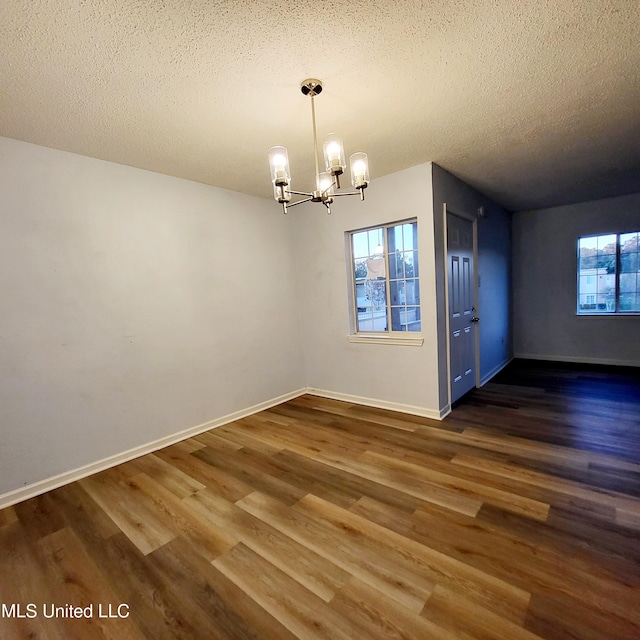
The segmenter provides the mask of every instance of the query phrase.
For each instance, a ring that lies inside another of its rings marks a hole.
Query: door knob
[[[475,323],[479,322],[479,317],[475,316],[471,318],[471,322]]]

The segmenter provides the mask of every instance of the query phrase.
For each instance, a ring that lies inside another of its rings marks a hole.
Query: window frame
[[[607,232],[579,236],[577,242],[576,289],[576,316],[595,317],[636,316],[640,315],[640,309],[634,310],[620,310],[620,277],[625,273],[622,268],[621,236],[635,233],[640,241],[640,229],[627,231]],[[616,249],[615,258],[615,274],[582,274],[581,263],[581,241],[599,237],[614,236]],[[593,298],[593,304],[597,308],[599,291],[591,291],[581,292],[581,277],[587,278],[586,284],[595,284],[587,281],[594,278],[597,286],[598,277],[604,275],[614,275],[614,309],[609,310],[587,309],[581,309],[581,295]],[[637,300],[640,295],[640,245],[637,253],[636,282],[635,296]]]
[[[396,279],[390,277],[389,234],[395,228],[407,224],[415,224],[416,240],[416,247],[410,251],[415,252],[418,265],[420,253],[418,246],[417,233],[418,219],[414,217],[386,223],[380,223],[356,229],[345,231],[348,258],[349,280],[349,293],[351,326],[348,338],[349,342],[358,343],[377,343],[421,346],[424,342],[422,331],[422,314],[423,308],[420,302],[403,306],[416,307],[420,316],[420,331],[399,330],[393,330],[392,309],[399,306],[391,304],[391,283]],[[359,329],[357,281],[355,271],[356,259],[354,255],[354,247],[353,236],[357,233],[381,230],[383,237],[383,258],[385,262],[385,311],[388,329],[384,331],[363,331]],[[418,274],[415,278],[419,288],[421,279],[418,266]],[[402,253],[406,253],[403,247]]]

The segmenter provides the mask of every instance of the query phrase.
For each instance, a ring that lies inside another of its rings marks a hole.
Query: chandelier
[[[369,174],[367,154],[360,152],[352,154],[349,159],[352,185],[357,191],[343,192],[336,192],[341,188],[340,179],[346,168],[345,155],[342,140],[334,133],[330,133],[325,137],[323,148],[325,171],[320,172],[314,98],[322,92],[322,82],[316,79],[306,79],[301,84],[301,92],[311,98],[311,107],[315,168],[315,188],[311,193],[291,190],[291,180],[287,148],[280,146],[273,146],[268,153],[275,200],[282,204],[284,215],[291,207],[307,202],[318,202],[323,204],[330,215],[334,197],[356,195],[360,195],[360,199],[364,201],[364,190],[369,184]],[[292,203],[292,196],[301,196],[302,198]]]

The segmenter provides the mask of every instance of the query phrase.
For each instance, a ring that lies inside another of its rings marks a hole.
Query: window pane
[[[406,280],[390,281],[391,291],[391,301],[392,305],[419,304],[419,300],[418,283],[417,279],[410,279]]]
[[[620,248],[621,254],[632,252],[638,252],[638,233],[628,233],[620,235]]]
[[[352,239],[353,255],[354,259],[360,259],[380,255],[383,251],[383,229],[374,229],[372,230],[357,232],[352,234]]]
[[[628,293],[632,292],[635,293],[637,289],[636,282],[636,273],[621,273],[620,278],[620,293]]]
[[[419,283],[418,278],[408,279],[405,284],[405,296],[406,304],[411,305],[420,305]]]
[[[352,234],[352,238],[353,254],[354,259],[365,258],[369,256],[368,232],[358,232]]]
[[[578,245],[579,263],[580,275],[586,275],[584,270],[589,269],[597,269],[598,263],[598,236],[581,238],[580,237]]]
[[[390,252],[403,250],[403,242],[402,225],[397,225],[389,230],[389,250]]]
[[[379,228],[368,231],[369,247],[369,256],[377,255],[381,254],[383,251],[384,242],[383,237],[383,229]]]
[[[597,289],[597,285],[595,276],[590,275],[581,275],[579,285],[579,291],[581,295],[596,293]]]
[[[404,311],[404,307],[391,307],[391,313],[392,331],[404,331],[407,329],[403,325],[401,321],[401,315]]]
[[[593,255],[585,257],[580,257],[580,269],[593,269],[597,268],[597,263],[598,259],[595,253]]]
[[[356,294],[356,306],[358,312],[364,311],[370,304],[370,303],[366,296],[365,284],[362,280],[361,282],[356,282],[355,290]]]
[[[408,251],[403,254],[403,260],[405,272],[405,277],[408,278],[414,277],[415,273],[414,268],[414,257],[417,252],[412,251]]]
[[[638,257],[638,253],[632,253],[628,252],[620,255],[620,260],[621,264],[620,269],[621,272],[624,273],[634,272],[640,270]]]
[[[598,236],[598,264],[599,274],[604,270],[605,273],[612,274],[616,273],[616,263],[617,239],[615,235]]]
[[[416,306],[401,306],[397,307],[392,307],[392,327],[394,331],[398,331],[421,330],[414,328],[420,326],[419,308]]]
[[[615,292],[611,292],[604,294],[598,294],[597,299],[598,311],[609,312],[615,312],[616,308],[616,303]]]
[[[621,293],[620,298],[619,311],[624,312],[635,312],[640,311],[640,295],[636,293]]]
[[[390,299],[392,305],[404,305],[404,292],[405,280],[393,280],[389,282],[390,286]]]
[[[364,302],[366,302],[366,306],[358,307],[358,331],[381,332],[387,331],[386,290],[384,280],[366,280],[364,284]]]
[[[390,272],[389,276],[391,279],[404,278],[404,267],[401,253],[390,253],[389,256],[389,268]]]
[[[386,311],[386,282],[383,280],[373,280],[369,279],[365,281],[365,294],[369,305],[373,307],[374,311]]]
[[[417,249],[417,236],[416,231],[417,227],[417,223],[409,223],[404,225],[403,226],[403,250],[408,251]]]
[[[631,287],[632,278],[633,274],[640,271],[640,264],[638,240],[640,234],[634,233],[620,234],[620,268],[621,274],[620,292],[630,292],[632,291],[637,292],[640,283],[637,283],[635,287]],[[630,307],[627,309],[623,309],[622,299],[620,302],[620,310],[636,310],[636,301],[625,300],[625,304]],[[624,289],[623,286],[623,278],[624,280]]]
[[[367,272],[366,259],[355,259],[354,262],[354,277],[356,282],[366,278]]]
[[[367,312],[358,314],[358,330],[361,331],[371,332],[376,331],[386,331],[386,317],[381,319],[379,314],[375,314],[370,308]]]
[[[390,297],[392,305],[419,305],[420,301],[418,279],[409,279],[407,280],[390,281]]]
[[[605,255],[615,255],[616,251],[617,238],[615,234],[611,234],[597,237],[598,245],[598,253]]]
[[[596,310],[596,300],[595,294],[581,294],[579,297],[579,311],[587,311],[591,312]]]
[[[579,239],[579,251],[580,255],[593,255],[597,252],[598,240],[598,236],[594,236],[592,237],[585,237]]]

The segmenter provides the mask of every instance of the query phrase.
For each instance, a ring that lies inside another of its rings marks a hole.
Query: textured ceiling
[[[514,211],[640,191],[640,0],[336,0],[332,2],[264,0],[4,0],[0,5],[0,135],[271,198],[266,152],[274,143],[288,146],[295,189],[305,190],[311,186],[313,171],[309,100],[298,91],[301,79],[319,77],[326,88],[316,102],[319,134],[340,131],[348,154],[359,149],[369,153],[372,178],[432,160]]]

